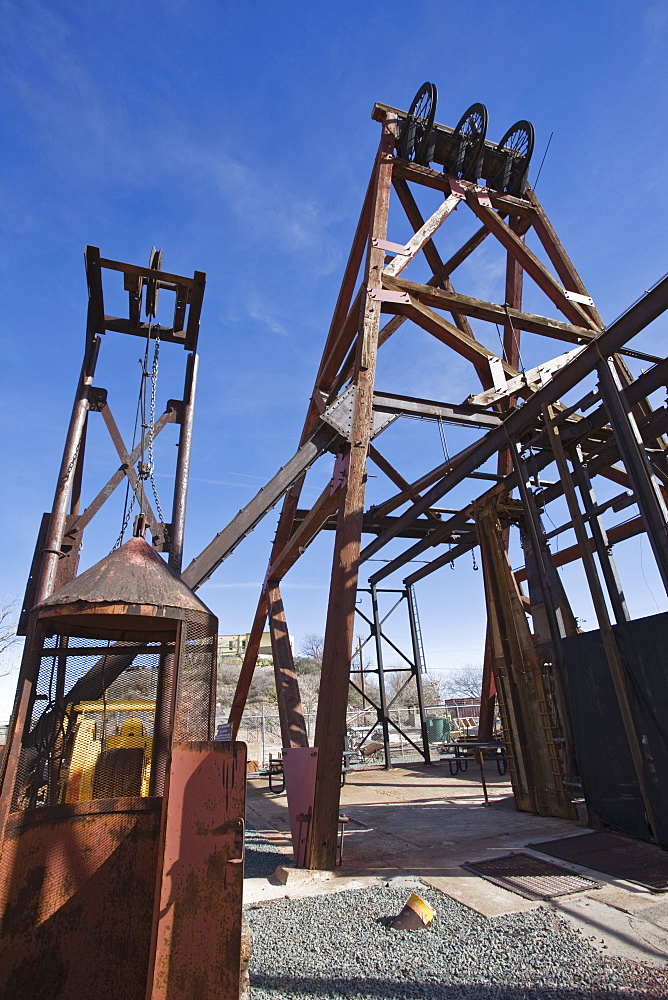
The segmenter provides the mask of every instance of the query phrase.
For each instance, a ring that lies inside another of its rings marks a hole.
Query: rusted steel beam
[[[487,226],[482,226],[463,244],[461,248],[457,251],[444,263],[441,271],[441,275],[450,275],[469,258],[469,257],[491,234]]]
[[[488,502],[475,507],[475,518],[478,529],[490,626],[496,638],[494,668],[500,707],[505,721],[513,719],[507,734],[504,726],[513,789],[519,809],[572,819],[574,814],[570,793],[566,790],[564,764],[556,752],[555,738],[562,735],[558,728],[558,721],[550,704],[544,674],[526,618],[522,598],[511,570],[498,512],[498,500],[492,497]]]
[[[82,532],[125,477],[125,468],[123,464],[114,474],[91,502],[69,527],[67,533]],[[175,408],[168,408],[155,423],[153,434],[154,440],[167,424],[175,421],[177,416]],[[142,454],[142,445],[141,441],[128,456],[129,461],[133,466]]]
[[[585,296],[589,296],[589,292],[566,251],[548,217],[544,211],[533,190],[528,186],[526,195],[535,209],[535,214],[531,221],[534,229],[564,287]],[[583,304],[583,308],[589,313],[597,329],[601,330],[605,325],[598,311],[594,305]]]
[[[407,292],[411,297],[432,308],[444,309],[456,315],[459,313],[509,328],[509,318],[515,329],[534,333],[554,339],[578,344],[591,340],[596,334],[590,329],[541,316],[524,312],[519,308],[512,306],[508,300],[505,306],[435,288],[426,284],[417,284],[404,279],[384,276],[383,281],[384,286],[390,289]],[[512,363],[506,353],[506,360]]]
[[[612,554],[608,536],[600,515],[597,511],[596,499],[589,474],[579,445],[569,451],[570,460],[581,497],[590,530],[617,624],[629,621],[631,617],[629,613],[621,583]]]
[[[194,590],[203,584],[265,515],[303,475],[318,457],[331,447],[338,437],[337,432],[327,424],[320,424],[313,435],[258,493],[229,523],[198,556],[193,559],[182,575],[185,583]]]
[[[635,418],[625,400],[613,360],[608,358],[598,365],[599,382],[605,407],[611,423],[619,451],[634,491],[663,584],[668,593],[668,512],[661,489],[654,476]]]
[[[488,623],[486,628],[483,659],[483,667],[481,683],[481,700],[478,727],[478,740],[483,741],[492,741],[494,730],[494,720],[496,701],[496,685],[493,670],[494,651],[492,634]]]
[[[323,364],[316,383],[316,388],[323,391],[331,396],[332,384],[335,377],[357,335],[361,319],[361,310],[364,292],[360,287],[329,351],[327,359]]]
[[[398,178],[393,178],[393,183],[396,193],[409,221],[417,233],[426,224],[406,181]],[[455,292],[451,281],[438,251],[431,238],[422,248],[426,259],[433,274],[433,283],[438,285],[451,292]],[[460,313],[452,313],[454,323],[462,330],[470,336],[475,337],[466,317]],[[379,344],[383,342],[382,330]]]
[[[421,495],[422,491],[440,480],[449,473],[474,452],[479,442],[474,442],[456,455],[435,468],[411,484],[411,492],[415,491]],[[403,491],[373,508],[376,514],[384,516],[404,503],[411,498],[408,492]],[[365,557],[362,552],[362,561]]]
[[[288,541],[278,555],[274,557],[267,573],[267,580],[272,581],[280,581],[323,527],[329,518],[337,512],[340,500],[342,480],[330,482],[311,509],[300,522]]]
[[[430,575],[437,570],[453,562],[458,558],[466,553],[471,551],[477,544],[477,537],[474,531],[461,531],[458,535],[460,538],[465,535],[465,540],[453,545],[451,549],[422,567],[404,579],[405,586],[411,586]]]
[[[548,383],[527,399],[523,406],[509,413],[501,427],[491,430],[457,466],[438,482],[405,514],[398,518],[395,526],[368,546],[362,554],[363,558],[369,558],[428,508],[433,507],[442,497],[499,450],[510,439],[531,428],[541,411],[542,406],[557,400],[572,388],[587,374],[597,367],[601,359],[616,352],[630,339],[668,308],[668,278],[664,278],[615,322],[605,330],[565,367],[556,373]]]
[[[436,210],[428,220],[421,222],[413,236],[406,244],[402,253],[398,253],[385,267],[384,272],[389,276],[398,276],[422,250],[426,250],[426,246],[430,244],[434,234],[457,207],[461,198],[461,194],[450,194]]]
[[[194,417],[194,408],[199,358],[195,353],[188,355],[184,385],[183,398],[180,416],[180,426],[171,519],[168,538],[165,543],[169,554],[169,563],[179,574],[182,567],[187,495]]]
[[[267,618],[268,606],[266,590],[263,585],[246,646],[244,658],[237,682],[228,720],[232,727],[232,738],[236,739],[248,696]]]
[[[403,491],[413,500],[417,499],[420,495],[413,490],[410,484],[384,457],[373,445],[369,445],[369,457],[380,470],[397,486]],[[440,523],[440,516],[429,509],[426,513],[428,517]]]
[[[353,416],[348,477],[339,511],[339,524],[335,543],[321,677],[320,697],[316,725],[315,743],[318,753],[309,866],[318,869],[335,867],[341,765],[344,743],[350,664],[353,646],[359,551],[363,516],[367,453],[371,435],[374,383],[380,315],[380,302],[368,295],[365,302],[363,323],[358,341],[354,380],[357,389]],[[378,158],[365,285],[369,291],[380,288],[385,252],[372,242],[386,238],[393,161],[391,156],[397,127],[387,122],[384,126]]]
[[[498,360],[497,355],[476,340],[469,337],[434,311],[423,305],[416,299],[409,296],[409,303],[396,308],[418,325],[473,364],[484,388],[491,388],[493,384],[489,369],[489,360]],[[506,375],[510,378],[516,377],[520,372],[502,360],[500,362]]]
[[[348,315],[356,286],[359,272],[367,245],[372,210],[375,179],[375,165],[368,184],[339,293],[324,348],[320,367],[315,380],[316,389],[325,380],[324,373],[325,367],[330,365],[331,353],[345,319]]]
[[[109,405],[105,402],[100,408],[102,416],[123,467],[125,474],[129,480],[134,493],[141,506],[142,511],[145,515],[154,540],[159,533],[159,522],[146,493],[144,482],[140,481],[131,461],[118,427],[112,414]],[[146,439],[142,433],[142,454],[146,446]]]
[[[644,521],[638,516],[620,525],[607,529],[608,544],[612,545],[642,533],[644,529]],[[555,567],[566,565],[580,558],[581,554],[580,544],[575,544],[552,554],[552,560]],[[522,567],[515,572],[516,579],[521,583],[527,579],[526,567]],[[589,548],[593,553],[596,549],[594,539],[589,538]]]
[[[374,392],[374,411],[393,413],[409,417],[447,422],[459,425],[486,428],[499,425],[501,418],[485,409],[468,404],[451,404],[425,399],[388,393]]]
[[[421,517],[414,522],[410,529],[406,530],[400,537],[414,539],[427,539],[441,522],[425,517]],[[395,519],[391,517],[378,517],[372,508],[364,514],[362,530],[363,534],[377,535],[383,532]],[[331,514],[321,526],[321,530],[337,530],[338,519],[336,514]],[[309,515],[309,510],[297,509],[295,516],[296,533],[303,520]]]
[[[424,538],[391,560],[382,568],[370,576],[369,580],[375,585],[388,576],[421,554],[427,549],[441,543],[449,541],[463,530],[470,518],[472,508],[471,505],[455,514],[428,533]],[[361,553],[360,560],[365,561],[365,554],[374,543],[372,542]],[[492,488],[500,492],[500,487]],[[443,565],[449,561],[445,558]]]
[[[395,173],[398,178],[411,181],[424,186],[443,192],[446,196],[452,193],[451,179],[441,171],[436,171],[413,162],[396,159]],[[485,191],[494,207],[499,213],[525,216],[531,220],[535,211],[532,205],[528,201],[505,194],[500,194],[490,189]],[[456,187],[473,191],[480,190],[477,185],[464,181],[456,181]]]
[[[283,748],[305,747],[309,745],[308,738],[297,677],[280,589],[278,581],[269,581],[267,585],[267,599],[273,663],[278,703],[282,742]]]
[[[92,386],[100,341],[96,334],[89,338],[80,376],[67,434],[48,527],[45,540],[35,594],[35,604],[41,603],[53,592],[63,541],[70,498],[75,478],[75,470],[79,450],[82,444],[89,407],[89,391]]]
[[[576,326],[585,325],[597,331],[597,326],[590,317],[579,304],[567,298],[565,290],[553,275],[493,209],[482,203],[475,191],[467,191],[466,202],[477,217],[486,224],[499,241],[516,259],[563,314]]]

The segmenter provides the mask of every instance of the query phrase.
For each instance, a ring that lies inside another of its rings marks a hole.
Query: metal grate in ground
[[[544,842],[529,844],[532,849],[612,876],[637,883],[655,892],[668,892],[668,853],[658,846],[607,831],[598,831],[591,833]]]
[[[600,883],[572,872],[558,865],[521,853],[474,862],[467,862],[461,866],[493,883],[529,899],[536,900],[544,900],[599,887]]]

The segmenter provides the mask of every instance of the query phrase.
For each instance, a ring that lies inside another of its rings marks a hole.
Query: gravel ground
[[[407,1000],[418,997],[440,1000],[605,1000],[636,997],[655,1000],[668,998],[668,977],[664,972],[604,957],[549,908],[488,919],[425,885],[416,889],[438,913],[428,930],[394,932],[388,925],[406,901],[411,888],[380,884],[374,887],[293,900],[287,898],[246,908],[253,935],[253,953],[250,967],[252,1000],[321,1000],[344,997],[353,1000]]]
[[[257,829],[246,823],[244,874],[245,878],[261,877],[268,878],[273,874],[277,866],[285,859],[290,862],[290,855],[286,859],[282,852],[276,847],[272,845],[255,830]]]

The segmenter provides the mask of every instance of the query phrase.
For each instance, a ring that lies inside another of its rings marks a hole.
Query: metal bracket
[[[410,255],[410,251],[405,246],[393,242],[374,238],[372,241],[372,246],[374,247],[396,255],[402,255],[406,256]]]
[[[405,304],[410,304],[410,298],[407,292],[378,288],[367,289],[369,298],[376,301],[385,302],[389,302]]]
[[[89,410],[93,412],[100,412],[107,402],[107,390],[103,388],[91,386],[87,391],[87,395],[89,406]]]
[[[166,410],[174,412],[174,423],[179,424],[183,423],[184,411],[184,404],[183,400],[168,399]]]
[[[448,176],[448,181],[452,195],[461,199],[465,198],[467,191],[471,191],[476,197],[479,203],[486,207],[492,208],[489,192],[488,188],[469,183],[463,182],[456,178]]]
[[[564,292],[566,298],[579,304],[593,307],[594,303],[593,298],[587,295],[565,289]]]

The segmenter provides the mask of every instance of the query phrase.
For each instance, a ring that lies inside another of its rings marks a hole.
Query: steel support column
[[[309,867],[329,869],[335,866],[342,757],[344,746],[349,677],[353,643],[359,556],[364,504],[367,453],[371,435],[374,384],[381,303],[368,294],[381,287],[385,252],[373,242],[386,239],[396,125],[392,122],[384,125],[377,161],[371,227],[365,279],[366,293],[356,351],[354,382],[357,389],[352,423],[349,474],[339,511],[331,580],[315,738],[318,757]]]
[[[388,711],[384,672],[384,665],[382,645],[382,625],[378,607],[377,588],[371,584],[371,598],[373,621],[373,633],[375,646],[378,675],[379,695],[380,706],[379,719],[382,728],[385,763],[386,770],[391,768],[391,754],[389,736]]]
[[[425,763],[430,764],[431,758],[426,721],[423,689],[421,672],[422,660],[422,655],[416,610],[416,602],[413,585],[407,584],[406,589],[406,599],[408,607],[409,621],[412,648],[415,667],[415,676],[421,729]]]
[[[283,748],[305,747],[309,745],[298,682],[279,585],[275,580],[267,584],[267,594],[269,625],[282,740]]]
[[[169,537],[166,542],[169,553],[169,563],[179,574],[182,567],[186,506],[194,417],[194,408],[199,359],[197,354],[192,353],[188,358],[186,365],[178,447],[178,454],[175,475],[171,523],[169,527]]]

